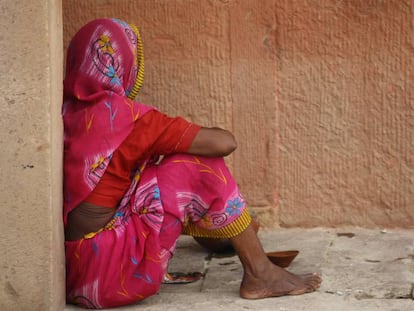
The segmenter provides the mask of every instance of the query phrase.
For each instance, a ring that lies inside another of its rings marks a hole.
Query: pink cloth
[[[66,224],[67,214],[87,197],[94,188],[105,171],[113,153],[133,129],[134,123],[148,111],[153,108],[134,102],[126,97],[134,85],[138,66],[136,59],[137,42],[136,35],[126,23],[116,19],[99,19],[86,24],[75,36],[70,43],[67,56],[66,74],[64,82],[64,101],[63,105],[64,135],[64,172],[65,176],[64,193],[65,199],[64,220]]]
[[[65,242],[67,272],[66,277],[67,301],[88,308],[106,308],[120,306],[136,302],[156,293],[159,289],[169,261],[175,249],[176,242],[183,228],[192,226],[210,232],[230,227],[236,234],[245,228],[249,222],[245,203],[233,179],[222,158],[205,158],[182,154],[167,155],[158,165],[146,159],[136,165],[137,169],[131,172],[131,184],[121,201],[113,219],[106,227],[79,240]],[[76,34],[69,47],[64,97],[63,115],[65,131],[64,178],[64,214],[65,226],[68,213],[86,198],[93,190],[105,172],[113,153],[130,133],[135,122],[152,108],[127,99],[128,94],[135,82],[136,76],[136,35],[126,23],[112,19],[101,19],[89,23]],[[242,217],[246,221],[240,226],[235,226]]]
[[[191,222],[202,228],[209,230],[222,227],[236,220],[245,209],[245,204],[233,179],[225,165],[223,159],[211,158],[203,158],[182,154],[167,156],[159,165],[149,164],[142,173],[136,172],[141,177],[135,179],[120,205],[114,219],[114,223],[112,227],[97,234],[90,238],[65,242],[67,266],[67,301],[87,308],[109,308],[134,303],[158,292],[164,275],[167,271],[168,262],[174,252],[177,240],[185,224]]]

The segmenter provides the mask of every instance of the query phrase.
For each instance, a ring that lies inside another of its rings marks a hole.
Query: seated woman
[[[67,301],[88,308],[108,308],[134,303],[158,292],[167,270],[168,262],[174,252],[178,237],[182,233],[200,237],[229,239],[238,255],[244,268],[244,274],[240,288],[241,297],[249,299],[302,294],[314,291],[320,286],[321,278],[318,274],[294,275],[272,264],[266,256],[251,224],[251,219],[244,200],[222,158],[237,149],[233,134],[223,129],[202,127],[178,117],[168,117],[152,107],[133,101],[143,81],[143,57],[140,36],[137,27],[116,19],[98,19],[87,24],[75,35],[68,49],[62,114],[64,123],[64,214],[67,275]]]

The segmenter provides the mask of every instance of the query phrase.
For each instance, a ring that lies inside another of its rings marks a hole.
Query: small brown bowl
[[[267,257],[276,265],[280,267],[284,268],[288,267],[298,254],[300,252],[296,250],[289,250],[287,251],[282,251],[270,252],[266,253]]]

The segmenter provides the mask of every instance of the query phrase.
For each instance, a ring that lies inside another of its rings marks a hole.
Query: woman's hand
[[[187,153],[197,155],[211,157],[219,157],[226,156],[233,152],[237,148],[237,144],[235,139],[233,135],[229,131],[219,128],[208,128],[202,127],[194,139]]]

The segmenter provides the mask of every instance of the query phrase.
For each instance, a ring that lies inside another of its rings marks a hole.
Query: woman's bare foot
[[[258,276],[251,275],[250,273],[245,273],[240,288],[240,297],[247,299],[258,299],[288,295],[299,295],[315,291],[320,287],[322,280],[319,274],[313,273],[302,275],[296,275],[285,270],[271,263],[270,265],[266,265]]]
[[[230,239],[231,242],[239,257],[244,269],[244,274],[240,289],[240,296],[247,299],[257,299],[287,295],[299,295],[315,291],[320,287],[322,280],[319,274],[313,273],[302,275],[296,275],[275,265],[268,259],[252,226],[250,226],[240,234]]]

